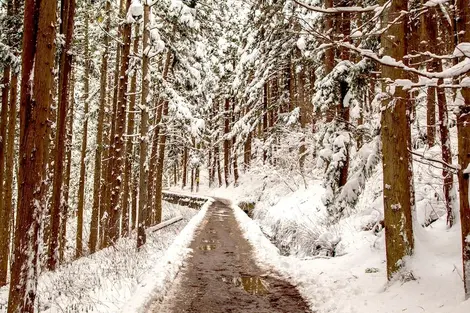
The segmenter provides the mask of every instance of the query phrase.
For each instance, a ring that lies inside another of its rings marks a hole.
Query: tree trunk
[[[10,229],[9,230],[10,205],[4,201],[4,190],[7,186],[3,186],[5,170],[5,156],[6,158],[5,150],[7,143],[7,136],[8,103],[9,105],[8,99],[10,79],[10,66],[5,66],[3,73],[2,102],[1,107],[0,130],[0,138],[1,136],[0,145],[0,287],[6,285],[9,257],[9,237]]]
[[[232,160],[233,166],[234,182],[234,186],[237,186],[239,177],[238,168],[238,156],[236,142],[236,138],[237,137],[233,136],[232,143]],[[235,107],[236,106],[235,102],[235,98],[233,98],[232,101],[232,125],[235,124],[236,120]],[[197,172],[197,182],[199,186],[199,167],[198,165]]]
[[[119,80],[119,60],[120,53],[119,46],[117,46],[117,52],[116,63],[113,80],[114,80],[114,88],[107,88],[110,90],[108,94],[108,104],[111,108],[111,114],[105,116],[106,120],[104,125],[107,125],[107,131],[104,137],[104,142],[103,146],[106,147],[103,158],[102,158],[104,162],[103,167],[100,192],[99,229],[99,244],[102,249],[104,246],[107,229],[108,219],[108,209],[110,198],[109,186],[108,185],[111,179],[113,158],[112,153],[112,138],[114,138],[115,132],[115,126],[117,107],[117,88]],[[108,85],[111,86],[111,74]],[[111,96],[111,90],[114,90],[112,98]]]
[[[182,172],[183,170],[182,177],[182,189],[184,189],[186,187],[187,183],[187,178],[188,160],[188,148],[186,147],[184,147],[182,167],[183,167]]]
[[[384,186],[383,190],[386,239],[387,271],[388,279],[392,279],[393,275],[404,266],[404,258],[413,252],[414,242],[412,226],[412,212],[414,205],[413,200],[412,183],[413,175],[410,154],[411,146],[409,146],[411,133],[407,115],[409,96],[407,91],[397,87],[394,94],[383,100],[382,105],[386,109],[382,111],[382,130],[383,180]],[[407,52],[406,28],[407,24],[404,18],[390,26],[387,16],[394,16],[408,9],[407,1],[393,0],[388,11],[384,16],[383,26],[389,26],[383,34],[381,42],[384,55],[388,56],[401,61]],[[400,70],[392,67],[382,66],[383,77],[393,80],[403,78]],[[387,92],[387,87],[384,83],[383,92]]]
[[[70,87],[70,99],[69,101],[70,105],[68,115],[68,121],[66,145],[66,167],[64,181],[64,202],[63,211],[61,212],[60,233],[59,255],[59,259],[60,263],[64,263],[64,257],[66,242],[66,230],[68,214],[70,208],[69,203],[70,177],[71,179],[72,152],[73,128],[73,122],[74,106],[75,102],[74,98],[75,88],[75,75],[72,67],[71,73],[70,84],[69,89]]]
[[[251,131],[248,135],[246,140],[244,144],[244,168],[245,172],[247,172],[250,166],[251,162],[251,149],[252,137],[252,133]]]
[[[74,24],[75,6],[75,0],[63,0],[61,8],[61,24],[60,31],[65,37],[65,43],[61,51],[60,60],[59,77],[59,91],[58,114],[55,143],[56,149],[54,164],[53,189],[52,193],[50,237],[49,236],[48,259],[47,269],[51,270],[55,270],[59,262],[59,238],[61,215],[65,210],[64,208],[65,204],[63,201],[64,197],[63,180],[65,157],[66,121],[68,108],[69,75],[71,71],[72,59],[71,48]],[[87,52],[84,53],[87,57]],[[87,90],[85,94],[87,97]]]
[[[462,242],[463,276],[466,299],[470,298],[470,208],[469,197],[468,193],[469,189],[470,161],[470,127],[467,126],[470,125],[470,88],[462,88],[461,92],[465,105],[459,108],[459,113],[457,117],[458,141],[458,161],[461,169],[458,173],[460,204],[460,211]],[[470,7],[467,0],[456,0],[457,34],[459,34],[459,43],[464,42],[470,42]]]
[[[448,124],[448,117],[447,102],[444,88],[439,88],[437,91],[437,99],[439,111],[438,113],[439,117],[439,125],[442,154],[442,161],[448,164],[452,164],[452,155]],[[442,170],[443,182],[443,190],[447,215],[447,224],[450,228],[453,226],[455,217],[452,205],[453,201],[453,196],[452,192],[453,186],[453,173],[444,166]],[[442,70],[442,61],[439,60],[436,70],[440,73]],[[443,79],[438,80],[438,85],[439,85],[444,83]]]
[[[334,62],[335,50],[333,47],[328,47],[325,51],[324,62],[325,74],[329,74],[333,70],[334,66]],[[334,32],[333,28],[334,14],[327,14],[325,17],[326,21],[325,22],[325,31],[332,40],[333,38],[332,33]],[[326,122],[331,122],[334,118],[335,114],[335,110],[332,108],[328,108],[326,112],[325,111]],[[332,8],[334,0],[325,0],[325,8]]]
[[[130,205],[129,200],[130,186],[132,178],[131,167],[132,169],[133,161],[134,140],[135,116],[136,91],[137,81],[137,68],[133,68],[133,75],[131,79],[130,90],[129,112],[127,124],[127,134],[124,173],[124,181],[122,203],[122,237],[127,237],[129,230],[129,221],[130,217],[129,210]],[[139,43],[139,30],[140,24],[135,24],[135,35],[133,49],[133,57],[137,59]]]
[[[303,64],[301,69],[297,76],[297,82],[298,99],[297,103],[300,110],[300,125],[302,133],[302,136],[300,140],[299,151],[299,167],[302,174],[304,173],[304,167],[306,154],[305,133],[307,131],[306,128],[309,112],[308,104],[305,97],[305,69]],[[297,56],[299,60],[302,58],[301,51],[297,48]]]
[[[154,214],[150,214],[153,208],[157,206],[156,202],[158,201],[157,196],[157,181],[159,161],[159,151],[162,147],[159,147],[160,137],[160,132],[164,107],[167,106],[164,100],[159,100],[157,107],[157,115],[155,121],[155,129],[150,159],[149,170],[148,179],[149,177],[148,190],[148,194],[147,198],[149,211],[147,215],[146,226],[149,226],[154,218]],[[163,65],[162,76],[163,80],[166,80],[169,71],[171,58],[171,52],[169,51],[166,55],[166,59]]]
[[[155,181],[156,179],[155,188],[155,214],[154,223],[157,224],[161,222],[162,212],[162,183],[164,167],[165,147],[166,142],[167,138],[168,125],[163,123],[163,131],[160,135],[158,157],[156,174]],[[168,114],[168,101],[164,101],[162,111],[162,123]]]
[[[100,210],[100,199],[102,203],[103,194],[100,193],[101,189],[101,179],[102,173],[106,173],[102,169],[103,139],[104,117],[106,108],[106,94],[108,86],[107,83],[109,48],[109,36],[104,36],[104,49],[101,60],[100,79],[100,97],[96,138],[95,159],[95,163],[93,183],[93,199],[89,241],[88,243],[89,253],[93,253],[96,251],[98,239],[98,233]],[[111,1],[108,0],[105,7],[106,15],[105,33],[108,34],[110,30],[111,26],[110,12],[111,8]]]
[[[267,159],[267,151],[266,142],[268,134],[268,119],[269,97],[269,88],[268,83],[264,83],[263,100],[263,106],[262,127],[263,149],[263,163],[264,165]]]
[[[8,118],[8,138],[6,138],[5,179],[5,186],[3,208],[4,211],[0,220],[3,234],[2,235],[0,243],[1,247],[1,270],[1,281],[0,286],[3,286],[6,282],[10,253],[11,240],[10,240],[12,224],[13,211],[13,180],[15,152],[16,125],[17,121],[16,110],[17,95],[18,74],[14,71],[12,71],[10,85],[10,96]]]
[[[109,216],[107,234],[105,237],[105,247],[115,243],[119,236],[120,216],[121,214],[120,201],[122,182],[122,176],[124,172],[124,167],[123,158],[125,154],[124,139],[124,131],[126,119],[126,112],[128,77],[127,73],[129,66],[129,60],[131,36],[131,24],[127,23],[122,26],[122,48],[120,69],[119,78],[119,85],[116,116],[115,135],[113,139],[112,154],[113,157],[112,166],[110,197],[110,203],[108,207],[108,212]],[[130,0],[126,0],[126,5],[125,12],[127,12],[131,2]]]
[[[148,72],[149,70],[149,62],[148,47],[150,39],[150,26],[149,22],[150,16],[150,6],[146,5],[144,7],[143,53],[142,70],[142,87],[140,133],[140,145],[139,168],[139,190],[146,191],[148,190],[148,169],[147,165],[148,145],[148,126],[150,99],[149,94],[150,80]],[[146,241],[145,222],[148,218],[148,196],[147,192],[139,192],[139,220],[138,225],[137,248],[140,248]]]
[[[16,228],[14,242],[14,260],[12,264],[8,308],[8,313],[34,313],[37,284],[38,237],[41,215],[44,209],[44,184],[43,175],[46,161],[44,157],[45,139],[48,127],[47,118],[50,105],[50,97],[53,81],[56,1],[43,1],[25,0],[24,27],[22,54],[22,63],[20,113],[19,187],[18,194],[19,203],[16,218]]]
[[[433,53],[437,52],[436,46],[431,44],[432,41],[437,41],[438,32],[437,31],[437,16],[434,15],[432,8],[429,8],[425,13],[421,14],[421,34],[420,39],[421,51],[429,51]],[[427,87],[427,108],[426,112],[427,116],[427,143],[429,147],[435,146],[436,136],[436,87]],[[432,60],[428,60],[426,64],[426,68],[428,72],[436,72],[436,61]],[[421,0],[421,4],[424,4],[425,0]]]
[[[207,165],[209,177],[208,184],[210,189],[213,186],[214,182],[214,168],[212,164],[213,156],[212,157],[213,149],[211,148],[212,142],[209,142],[208,157],[207,161]],[[211,138],[210,141],[212,141]]]
[[[160,126],[162,115],[163,102],[159,102],[157,106],[157,113],[155,119],[154,131],[153,135],[152,146],[150,157],[148,177],[147,204],[148,213],[146,217],[145,224],[147,227],[151,225],[151,212],[155,205],[155,174],[157,166],[158,150],[159,135],[160,131]]]
[[[230,102],[228,98],[225,99],[224,114],[224,144],[223,142],[224,150],[224,179],[226,187],[230,186],[229,185],[229,172],[230,170],[229,165],[230,167],[229,163],[230,155],[229,157],[230,146],[230,142],[228,138],[227,139],[228,134],[230,131],[230,123],[229,114],[230,106]]]
[[[90,63],[89,42],[89,19],[88,14],[86,14],[85,23],[85,44],[84,42],[85,57],[84,92],[84,114],[83,133],[81,149],[80,168],[80,172],[78,194],[77,217],[76,247],[75,252],[75,257],[78,258],[83,255],[83,226],[84,204],[86,172],[86,166],[85,162],[86,156],[88,133],[88,121],[89,99],[90,96],[89,91]]]

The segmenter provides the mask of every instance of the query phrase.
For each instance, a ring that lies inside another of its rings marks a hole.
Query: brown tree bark
[[[297,89],[298,99],[297,104],[300,110],[300,125],[302,133],[302,138],[300,139],[299,152],[299,167],[302,174],[304,173],[304,168],[306,153],[305,135],[307,122],[309,118],[309,110],[308,103],[305,96],[305,70],[304,65],[300,65],[303,66],[297,75]],[[301,51],[297,48],[297,58],[300,60],[302,56]]]
[[[246,173],[249,169],[251,163],[251,159],[252,149],[251,150],[252,143],[252,139],[253,135],[251,131],[248,134],[246,139],[244,143],[244,170]],[[245,114],[247,114],[248,110],[247,108],[245,111]]]
[[[69,200],[70,180],[71,176],[72,154],[73,126],[74,117],[73,117],[75,101],[74,97],[75,89],[75,74],[72,66],[69,90],[70,103],[68,115],[67,137],[66,142],[66,167],[64,179],[64,206],[62,207],[60,227],[59,259],[61,264],[65,261],[64,254],[65,254],[67,222],[69,209],[70,209]]]
[[[154,223],[158,224],[161,222],[162,214],[162,189],[164,165],[165,151],[165,146],[167,138],[167,134],[168,126],[165,122],[165,118],[168,114],[168,101],[164,101],[162,111],[162,129],[164,131],[160,133],[159,145],[157,167],[156,171],[155,184],[155,214]]]
[[[431,44],[432,41],[436,41],[438,35],[437,26],[437,16],[435,16],[435,11],[431,8],[421,15],[421,34],[420,39],[421,51],[429,51],[435,53],[437,52],[436,46]],[[427,87],[427,102],[426,109],[427,123],[426,127],[427,141],[428,146],[431,147],[435,145],[436,137],[436,87]],[[426,68],[428,72],[436,72],[436,61],[430,59],[426,64]],[[421,4],[424,4],[425,0],[421,0]]]
[[[329,74],[333,70],[334,66],[334,62],[335,50],[333,47],[328,47],[325,51],[324,65],[325,69],[325,74]],[[325,32],[328,34],[330,38],[333,38],[332,33],[334,32],[333,21],[334,23],[334,18],[333,14],[327,14],[325,17],[326,21],[325,22]],[[330,122],[334,119],[335,111],[332,107],[325,112],[326,122]],[[332,8],[334,1],[332,0],[325,0],[325,8]]]
[[[66,128],[66,120],[69,102],[69,75],[71,71],[72,59],[71,49],[74,24],[75,8],[75,0],[63,0],[61,4],[61,20],[60,33],[65,36],[65,43],[61,51],[60,60],[59,77],[59,89],[58,118],[56,132],[54,169],[51,211],[51,222],[48,252],[48,257],[47,268],[54,271],[59,263],[59,238],[61,215],[65,210],[64,208],[65,204],[63,201],[64,191],[63,187],[64,177],[63,177],[65,161],[65,142],[67,129]]]
[[[23,47],[22,48],[22,69],[20,111],[20,151],[18,205],[14,243],[14,260],[12,264],[8,308],[8,313],[34,313],[37,283],[38,237],[41,213],[44,208],[44,185],[43,174],[46,161],[44,158],[45,138],[48,126],[47,121],[48,110],[51,105],[50,98],[53,80],[56,3],[52,1],[46,1],[36,2],[32,0],[25,0]]]
[[[95,159],[95,163],[93,183],[93,195],[92,214],[90,226],[90,234],[88,244],[89,252],[93,254],[96,250],[98,241],[98,233],[100,210],[100,203],[102,200],[103,194],[101,194],[101,176],[107,171],[102,171],[103,166],[102,162],[103,146],[103,139],[104,121],[106,106],[106,94],[108,86],[107,82],[109,49],[109,36],[104,36],[104,49],[101,60],[100,79],[100,97],[96,138]],[[106,16],[105,33],[108,34],[110,30],[111,26],[110,12],[111,8],[111,1],[107,0],[105,6]]]
[[[113,157],[112,154],[112,138],[114,138],[115,130],[115,124],[117,108],[117,88],[119,80],[119,60],[120,52],[119,45],[117,45],[117,50],[116,63],[114,75],[110,75],[110,79],[107,85],[112,86],[111,81],[112,79],[114,82],[114,88],[109,88],[108,97],[108,105],[110,108],[110,114],[106,114],[104,123],[107,127],[103,145],[106,149],[103,156],[103,166],[100,193],[99,227],[99,242],[100,248],[104,247],[108,221],[108,209],[110,198],[109,186],[108,185],[111,178]],[[111,95],[111,90],[114,90],[112,97]]]
[[[439,122],[440,137],[442,153],[442,161],[448,164],[452,164],[452,155],[448,124],[448,115],[447,102],[444,88],[439,88],[437,91],[437,95]],[[447,225],[452,228],[455,218],[452,205],[453,173],[447,168],[443,167],[442,171],[443,181],[443,190],[447,215]],[[439,60],[436,70],[440,73],[442,70],[442,61]],[[444,83],[443,79],[439,79],[438,85]]]
[[[232,160],[233,168],[234,182],[234,186],[237,186],[238,184],[239,175],[238,170],[238,155],[236,143],[236,137],[234,136],[232,140]],[[237,117],[235,111],[236,105],[235,98],[232,98],[232,125],[235,124]],[[198,185],[199,185],[199,166],[197,169],[197,177],[196,177]]]
[[[148,125],[150,100],[149,95],[150,80],[149,75],[149,56],[147,52],[150,39],[150,7],[146,4],[144,7],[143,56],[142,67],[142,87],[141,110],[140,133],[139,178],[139,190],[144,191],[148,191],[148,169],[147,165],[148,147],[148,135],[149,129]],[[148,192],[139,192],[139,220],[138,225],[137,248],[140,248],[146,241],[145,222],[148,218]]]
[[[10,246],[11,248],[10,232],[12,227],[13,207],[13,184],[15,140],[16,136],[17,111],[16,108],[17,97],[18,75],[15,71],[11,71],[10,92],[10,96],[8,108],[8,137],[6,138],[5,169],[5,185],[3,210],[4,211],[0,220],[3,234],[2,235],[0,245],[1,249],[0,254],[1,264],[1,281],[0,286],[6,285],[6,278],[8,270],[8,266],[10,259]]]
[[[267,152],[266,141],[268,134],[268,111],[270,99],[269,98],[269,84],[265,82],[263,92],[263,106],[262,127],[263,149],[263,163],[264,165],[267,159]],[[296,103],[298,103],[297,100]]]
[[[162,116],[163,101],[160,101],[157,106],[157,111],[155,119],[151,153],[150,156],[148,179],[147,201],[148,213],[145,222],[145,226],[150,226],[151,222],[151,212],[155,205],[155,176],[157,165],[158,152],[160,127]]]
[[[182,186],[183,190],[186,186],[187,184],[187,179],[188,161],[188,148],[186,147],[184,147],[183,155],[182,170],[183,171],[182,176]]]
[[[149,213],[147,215],[146,226],[149,226],[155,219],[155,214],[149,214],[157,205],[157,181],[159,161],[159,151],[161,147],[159,146],[160,140],[160,132],[162,124],[162,120],[165,104],[165,100],[159,100],[157,107],[157,115],[155,121],[155,128],[153,136],[152,149],[150,159],[149,170],[148,179],[149,177],[148,190],[148,197],[147,197]],[[171,51],[167,52],[165,61],[162,67],[162,77],[165,81],[169,72],[171,57]]]
[[[458,143],[458,161],[461,169],[458,173],[460,205],[460,216],[461,224],[462,244],[463,276],[466,299],[470,298],[470,212],[469,193],[470,145],[470,118],[470,88],[462,88],[461,93],[466,105],[460,107],[457,117]],[[470,42],[470,7],[467,0],[456,0],[456,13],[457,19],[456,28],[459,42]]]
[[[223,145],[224,149],[224,179],[226,187],[230,186],[229,185],[229,177],[230,167],[229,163],[230,157],[229,152],[230,154],[230,140],[226,137],[230,131],[230,119],[229,114],[230,106],[230,102],[229,98],[226,98],[224,103],[224,141]]]
[[[85,40],[84,44],[85,56],[84,90],[84,115],[83,132],[81,149],[79,183],[78,193],[77,216],[76,246],[75,253],[75,257],[78,258],[83,255],[83,226],[84,204],[86,172],[86,166],[85,161],[86,157],[88,133],[88,122],[89,100],[90,95],[89,92],[90,66],[89,39],[89,17],[86,13],[85,22]]]
[[[397,87],[394,94],[389,94],[387,98],[383,100],[382,106],[387,109],[382,110],[382,130],[383,180],[384,214],[385,220],[387,267],[387,274],[389,281],[404,265],[404,258],[413,252],[414,242],[412,224],[412,212],[414,205],[413,199],[412,184],[413,175],[410,154],[412,147],[409,146],[411,133],[407,115],[409,96],[407,91]],[[407,52],[407,44],[406,33],[407,25],[405,18],[391,25],[387,24],[392,21],[387,19],[388,16],[394,16],[408,9],[408,2],[401,0],[393,0],[388,10],[384,15],[383,26],[388,25],[381,39],[383,54],[402,61]],[[403,78],[400,70],[392,67],[382,66],[382,76],[392,80]],[[384,83],[383,92],[387,92],[387,87]]]
[[[8,110],[9,103],[10,75],[10,66],[5,66],[3,73],[2,102],[1,106],[0,129],[0,198],[0,287],[6,285],[9,257],[9,235],[10,229],[9,230],[10,205],[4,201],[4,188],[3,184],[5,173],[5,161],[6,157],[5,150],[7,144]]]
[[[123,158],[125,154],[124,139],[124,131],[126,119],[126,109],[128,82],[128,77],[127,73],[129,66],[129,60],[131,36],[131,24],[127,23],[122,26],[122,46],[121,61],[119,77],[119,85],[116,116],[115,135],[113,139],[113,144],[111,153],[113,157],[112,166],[110,197],[110,202],[108,208],[109,219],[107,232],[105,238],[105,247],[114,244],[119,237],[119,231],[121,212],[120,202],[122,183],[122,176],[124,172],[124,167]],[[125,12],[127,12],[131,2],[130,0],[126,0]]]
[[[133,75],[131,79],[130,88],[130,93],[129,110],[127,125],[127,136],[125,152],[124,177],[122,203],[122,236],[124,237],[128,236],[129,228],[130,211],[129,209],[130,205],[129,200],[130,186],[132,178],[131,167],[132,169],[133,162],[134,138],[133,140],[135,125],[135,113],[137,78],[137,67],[133,71]],[[133,56],[137,58],[139,48],[139,32],[140,24],[135,24],[135,35],[133,47]]]

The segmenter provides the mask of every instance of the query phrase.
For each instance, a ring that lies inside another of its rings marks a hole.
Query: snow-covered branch
[[[314,6],[309,5],[301,1],[295,0],[294,1],[294,2],[303,7],[307,9],[315,12],[328,14],[347,13],[357,13],[374,12],[379,9],[382,8],[380,5],[376,5],[364,7],[355,6],[343,7],[325,8]]]

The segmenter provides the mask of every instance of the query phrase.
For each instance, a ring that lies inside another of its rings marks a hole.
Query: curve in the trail
[[[310,312],[308,306],[294,286],[263,271],[256,264],[253,254],[253,248],[243,236],[233,212],[229,204],[222,200],[216,200],[211,206],[199,228],[190,247],[193,251],[192,255],[185,263],[175,283],[167,296],[162,302],[154,302],[148,312],[171,313],[243,313],[302,313]]]

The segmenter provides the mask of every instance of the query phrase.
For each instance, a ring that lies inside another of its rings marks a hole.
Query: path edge
[[[230,206],[234,213],[236,219],[242,232],[243,237],[250,243],[253,248],[255,260],[258,266],[280,279],[284,280],[288,282],[297,289],[303,299],[307,304],[311,311],[314,306],[309,296],[307,290],[300,281],[293,278],[295,277],[284,264],[288,264],[291,257],[281,255],[279,249],[266,237],[257,223],[251,218],[238,206],[232,203]]]
[[[138,285],[134,291],[130,301],[119,311],[123,313],[142,313],[146,311],[149,305],[165,296],[172,285],[183,264],[189,256],[192,251],[189,247],[194,238],[195,233],[198,228],[204,219],[209,208],[215,200],[209,197],[205,197],[207,200],[196,215],[192,218],[177,236],[160,261],[156,263],[154,267],[150,269],[144,280]]]

